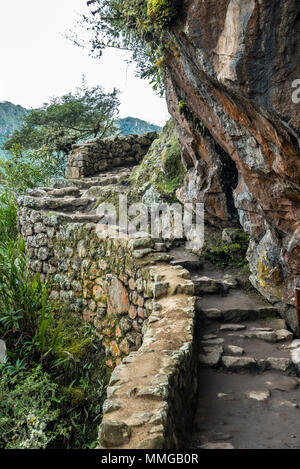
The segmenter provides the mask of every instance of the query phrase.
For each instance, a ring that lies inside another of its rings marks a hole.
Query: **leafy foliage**
[[[16,218],[17,211],[15,198],[9,193],[0,194],[0,219],[4,229],[0,231],[0,337],[5,341],[7,349],[7,362],[0,365],[0,448],[11,449],[66,448],[95,448],[97,437],[97,429],[102,417],[102,407],[110,373],[105,365],[102,344],[91,324],[83,324],[80,318],[58,303],[54,303],[48,296],[48,285],[42,283],[39,274],[32,276],[27,269],[28,262],[23,239],[17,239]]]
[[[56,153],[49,153],[44,145],[40,149],[24,151],[19,145],[15,144],[11,147],[10,154],[10,158],[4,157],[0,158],[0,184],[7,192],[19,195],[25,193],[28,188],[32,188],[40,186],[48,186],[51,178],[56,177],[63,176],[65,163],[63,155]]]
[[[4,243],[8,240],[15,239],[17,235],[17,208],[16,199],[14,195],[9,192],[2,192],[0,195],[0,244]]]
[[[162,27],[165,27],[171,24],[176,17],[178,13],[180,2],[176,1],[164,0],[148,0],[147,8],[147,12],[149,19],[150,17],[151,22],[157,24]]]
[[[44,449],[60,435],[68,436],[69,431],[65,423],[58,423],[59,410],[56,408],[58,400],[57,395],[58,389],[58,385],[53,382],[48,374],[44,372],[40,366],[39,366],[24,375],[13,374],[7,369],[3,367],[0,382],[0,448],[13,449]]]
[[[112,93],[105,93],[100,86],[88,88],[84,80],[80,89],[79,87],[74,94],[70,93],[59,98],[52,98],[51,102],[44,105],[41,109],[33,110],[24,116],[22,126],[20,130],[16,130],[6,141],[4,145],[5,149],[11,151],[16,145],[25,149],[40,149],[43,147],[50,154],[56,153],[65,155],[69,153],[73,144],[81,140],[91,137],[98,137],[103,138],[117,132],[114,123],[119,103],[118,96],[118,92],[115,88]]]

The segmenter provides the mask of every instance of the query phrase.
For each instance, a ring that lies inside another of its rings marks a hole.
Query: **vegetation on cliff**
[[[185,172],[181,162],[181,151],[176,132],[175,126],[173,121],[170,119],[152,145],[149,151],[138,168],[133,173],[130,179],[132,185],[130,193],[133,199],[138,200],[142,198],[146,203],[148,199],[154,201],[167,201],[172,202],[176,200],[176,190],[182,185]]]

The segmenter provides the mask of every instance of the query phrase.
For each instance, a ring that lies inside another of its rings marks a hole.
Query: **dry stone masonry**
[[[66,178],[74,179],[93,176],[101,172],[112,170],[118,167],[132,166],[139,163],[148,151],[149,147],[157,136],[157,132],[153,132],[140,136],[133,135],[129,135],[122,137],[112,137],[101,140],[101,139],[92,140],[84,144],[74,145],[71,155],[67,158],[66,173]]]
[[[93,322],[103,340],[107,366],[114,370],[107,393],[107,400],[104,405],[104,416],[99,435],[101,447],[151,448],[180,447],[185,436],[183,430],[191,424],[193,404],[197,391],[197,368],[194,337],[195,331],[194,284],[189,280],[190,274],[167,253],[164,243],[156,243],[150,238],[131,239],[127,236],[105,238],[99,234],[99,217],[96,213],[97,200],[111,192],[118,194],[127,189],[126,182],[134,166],[149,146],[155,135],[142,136],[104,141],[105,152],[97,141],[76,147],[68,160],[67,179],[53,180],[53,187],[44,187],[28,191],[27,195],[19,199],[19,230],[25,240],[31,270],[41,275],[51,288],[51,297],[68,305],[69,309],[81,315],[84,320]],[[134,159],[127,145],[129,141],[134,142]],[[188,412],[184,407],[188,400],[191,404]],[[106,148],[114,149],[109,156]],[[85,177],[91,171],[94,177]],[[116,161],[111,163],[115,154]]]

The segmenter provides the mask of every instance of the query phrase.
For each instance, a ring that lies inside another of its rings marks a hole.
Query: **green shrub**
[[[10,158],[4,157],[0,158],[0,186],[10,193],[14,193],[18,195],[26,193],[26,189],[36,187],[49,185],[51,178],[58,176],[63,176],[64,172],[64,162],[58,154],[50,154],[45,147],[35,150],[25,151],[18,145],[13,145],[10,151]]]
[[[237,236],[234,243],[227,244],[223,242],[219,242],[213,246],[209,246],[205,253],[205,257],[213,263],[217,265],[223,267],[228,266],[245,267],[248,263],[246,257],[249,241],[249,236],[241,231]]]
[[[57,396],[58,390],[58,385],[52,381],[50,376],[43,371],[41,367],[37,367],[29,372],[23,377],[18,374],[13,375],[2,366],[0,370],[1,374],[0,385],[0,448],[5,449],[43,449],[49,446],[58,436],[67,438],[69,434],[69,430],[63,421],[61,422],[59,418],[60,410],[56,407],[59,401]]]
[[[61,327],[61,321],[50,338],[48,331],[53,320],[47,296],[47,286],[42,284],[39,274],[32,276],[27,268],[28,263],[23,238],[16,241],[12,241],[6,245],[0,245],[0,331],[7,341],[8,345],[15,343],[18,344],[12,347],[15,358],[23,358],[25,354],[33,360],[44,360],[48,354],[55,350],[59,339],[59,335]],[[23,345],[26,339],[26,347]]]
[[[0,195],[0,243],[5,243],[14,239],[17,237],[17,208],[16,199],[14,194],[9,192],[2,192]]]

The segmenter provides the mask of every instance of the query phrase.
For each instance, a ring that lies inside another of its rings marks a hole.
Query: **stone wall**
[[[195,286],[189,279],[189,272],[179,266],[175,267],[163,263],[150,269],[150,275],[153,280],[153,289],[154,295],[153,310],[143,327],[144,336],[141,348],[136,352],[132,352],[113,372],[107,392],[108,397],[103,406],[104,415],[99,434],[101,448],[134,449],[171,449],[182,448],[189,437],[188,430],[191,426],[194,409],[194,400],[197,394],[197,340],[193,291]]]
[[[175,264],[171,266],[172,257],[167,253],[165,244],[149,238],[132,239],[126,235],[103,237],[96,208],[100,196],[107,196],[108,190],[118,194],[123,185],[121,181],[130,175],[131,169],[125,167],[136,162],[154,137],[130,137],[137,147],[133,150],[136,160],[132,160],[128,149],[128,161],[120,141],[124,143],[128,138],[105,141],[104,148],[110,146],[121,153],[109,155],[99,151],[100,143],[94,142],[76,147],[68,160],[67,172],[70,179],[54,181],[53,186],[35,189],[19,199],[19,231],[24,238],[29,260],[29,268],[48,282],[51,298],[67,304],[68,310],[77,312],[85,320],[93,323],[102,339],[108,368],[114,369],[107,392],[107,399],[103,408],[104,417],[99,432],[100,447],[111,448],[177,448],[183,445],[185,429],[189,428],[193,415],[193,402],[197,389],[197,372],[195,330],[194,285],[191,281],[189,272]],[[106,169],[97,177],[95,170],[100,161]],[[122,159],[122,168],[117,168]],[[91,172],[92,178],[85,178]],[[109,173],[113,167],[118,169]]]
[[[147,152],[152,143],[157,136],[157,132],[152,132],[141,136],[135,135],[129,135],[121,137],[110,137],[102,140],[100,139],[91,140],[84,144],[73,145],[73,150],[67,159],[66,166],[66,178],[71,179],[77,179],[96,175],[104,171],[108,171],[120,167],[132,166],[140,163],[143,157]]]
[[[107,448],[181,448],[185,437],[185,429],[190,427],[193,415],[193,403],[197,390],[197,374],[195,330],[194,288],[189,272],[179,266],[170,265],[171,256],[158,250],[161,245],[149,238],[131,239],[127,237],[103,238],[98,234],[96,223],[72,223],[69,216],[34,210],[23,204],[25,197],[19,201],[19,226],[26,243],[31,269],[50,283],[52,299],[66,302],[70,309],[80,313],[84,320],[93,322],[103,340],[107,366],[114,369],[107,393],[108,398],[104,405],[104,417],[100,429],[99,438],[101,446]]]
[[[19,220],[20,231],[24,238],[32,271],[41,275],[43,280],[47,280],[51,289],[51,299],[66,302],[71,309],[82,315],[83,319],[94,323],[103,339],[108,364],[111,368],[132,351],[139,348],[142,342],[142,328],[144,321],[151,313],[153,293],[148,266],[157,261],[168,260],[171,256],[155,251],[154,241],[150,239],[130,240],[126,238],[99,238],[96,223],[72,223],[67,215],[46,213],[22,206],[26,197],[20,201]]]

